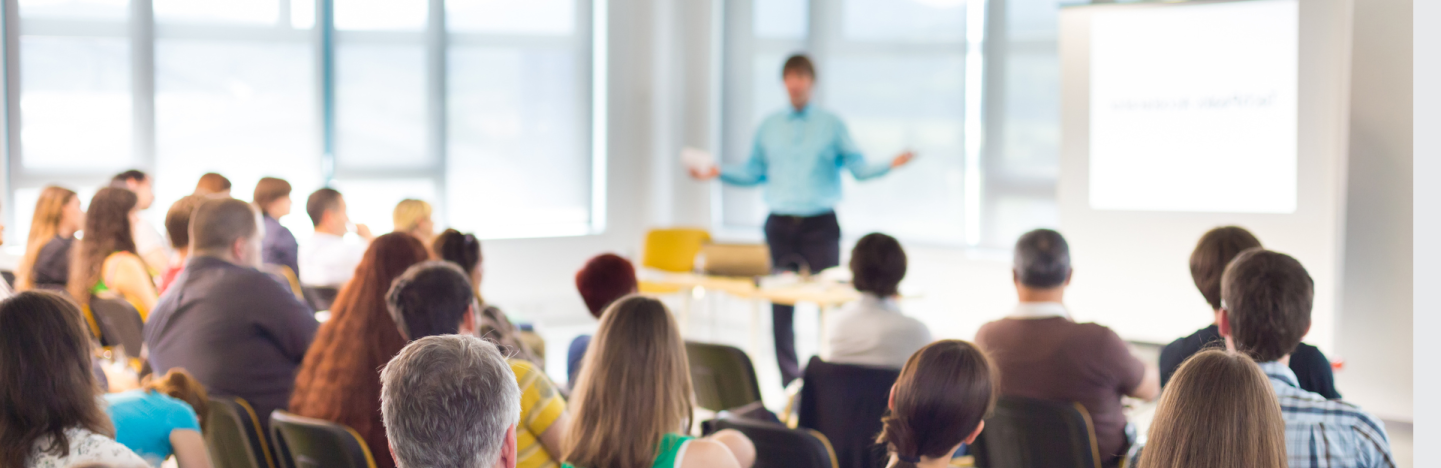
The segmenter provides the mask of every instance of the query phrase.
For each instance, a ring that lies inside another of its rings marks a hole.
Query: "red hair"
[[[298,415],[322,419],[346,425],[360,433],[373,454],[390,453],[380,410],[380,369],[403,348],[406,342],[389,313],[384,297],[394,279],[411,266],[429,259],[429,253],[419,239],[404,233],[391,233],[376,238],[370,245],[351,280],[341,289],[331,310],[332,318],[321,326],[301,365],[290,402],[290,411]],[[394,467],[394,461],[388,456],[376,456],[375,461],[383,468]]]
[[[591,258],[576,275],[576,286],[587,307],[595,318],[600,318],[606,307],[616,300],[638,291],[638,286],[635,270],[632,264],[624,258],[614,254],[607,253]]]

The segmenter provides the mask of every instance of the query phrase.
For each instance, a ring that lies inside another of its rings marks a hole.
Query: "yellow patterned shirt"
[[[521,391],[521,410],[520,421],[516,429],[517,443],[517,468],[557,468],[559,465],[540,443],[539,438],[559,417],[565,410],[566,404],[547,377],[530,362],[519,359],[508,360],[517,379],[518,386]]]

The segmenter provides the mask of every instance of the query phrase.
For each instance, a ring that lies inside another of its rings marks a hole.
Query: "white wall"
[[[1441,125],[1441,30],[1433,26],[1441,23],[1441,2],[1423,1],[1414,5],[1414,19],[1401,27],[1414,28],[1414,84],[1414,116],[1413,129],[1426,130],[1413,133],[1415,155],[1412,182],[1422,182],[1414,185],[1414,239],[1441,239],[1441,186],[1433,182],[1441,178],[1441,132],[1436,131]],[[1441,259],[1441,246],[1434,242],[1413,243],[1414,251],[1413,305],[1420,314],[1414,314],[1414,329],[1405,336],[1424,338],[1415,343],[1413,357],[1425,357],[1414,361],[1414,388],[1433,390],[1441,385],[1441,361],[1434,358],[1441,355],[1441,342],[1433,338],[1441,331],[1441,300],[1435,292],[1435,284],[1441,284],[1441,272],[1434,267]],[[1423,398],[1414,405],[1416,439],[1429,441],[1441,440],[1441,399]],[[1441,450],[1425,450],[1416,454],[1417,466],[1441,466]]]

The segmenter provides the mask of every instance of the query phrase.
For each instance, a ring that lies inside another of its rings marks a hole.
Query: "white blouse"
[[[69,450],[64,457],[42,450],[50,447],[51,441],[49,437],[43,437],[36,442],[27,459],[26,468],[68,468],[79,463],[101,463],[120,468],[143,468],[148,467],[145,461],[129,449],[112,439],[83,428],[78,427],[65,430],[65,435],[70,444]]]

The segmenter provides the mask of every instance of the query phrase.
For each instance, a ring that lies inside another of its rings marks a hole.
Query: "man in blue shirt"
[[[871,165],[862,155],[839,116],[811,105],[810,100],[815,81],[815,71],[809,57],[794,54],[785,63],[781,74],[790,99],[791,108],[772,114],[763,121],[757,131],[750,156],[744,164],[691,172],[696,179],[708,180],[718,176],[723,183],[739,186],[766,185],[764,197],[771,213],[764,226],[774,267],[782,270],[815,272],[839,265],[841,232],[833,208],[841,199],[841,169],[848,169],[857,180],[866,180],[882,176],[911,160],[914,155],[908,151],[883,164]],[[784,385],[799,377],[800,371],[794,347],[793,306],[773,305],[773,325],[777,356]]]

